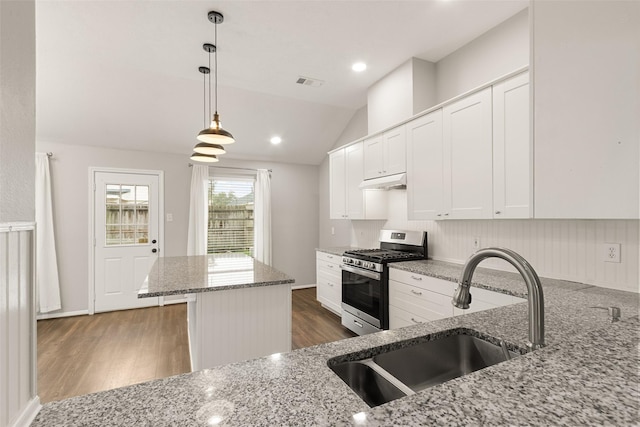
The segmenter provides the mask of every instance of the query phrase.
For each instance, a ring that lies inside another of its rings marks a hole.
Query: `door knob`
[[[157,251],[156,247],[155,249],[154,247],[152,250],[152,253],[156,253]]]
[[[152,244],[154,244],[158,242],[156,241],[158,240],[154,239],[152,240]]]

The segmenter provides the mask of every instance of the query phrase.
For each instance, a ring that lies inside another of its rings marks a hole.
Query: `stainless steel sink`
[[[370,354],[376,354],[366,359],[338,362],[339,358],[330,359],[328,366],[369,405],[373,407],[427,388],[516,357],[519,353],[507,350],[505,343],[498,345],[479,338],[475,332],[467,329],[446,331],[441,338],[424,337],[425,341],[415,343],[399,349],[386,351],[382,347],[377,354],[374,348]]]

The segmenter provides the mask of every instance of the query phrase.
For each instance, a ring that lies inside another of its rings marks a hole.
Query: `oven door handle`
[[[342,264],[344,265],[341,265],[342,270],[367,277],[379,281],[381,278],[380,273],[370,271],[352,267]]]

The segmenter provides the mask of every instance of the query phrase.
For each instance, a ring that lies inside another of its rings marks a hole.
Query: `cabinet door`
[[[447,208],[443,216],[453,219],[480,219],[493,217],[492,184],[492,126],[491,87],[464,98],[443,108],[444,170],[445,207]]]
[[[403,125],[383,133],[383,165],[381,177],[383,176],[406,172],[406,143],[405,126]]]
[[[382,176],[383,164],[383,138],[381,134],[364,141],[364,178],[367,179],[375,178]]]
[[[345,153],[344,148],[330,154],[330,219],[344,219],[346,216],[346,168]]]
[[[363,142],[345,147],[346,178],[346,214],[349,219],[364,219],[364,210],[363,191],[359,187],[364,178],[363,167]]]
[[[438,110],[409,122],[406,126],[407,163],[407,188],[408,220],[419,220],[440,219],[443,212],[443,167],[442,110]]]
[[[530,131],[530,114],[529,73],[525,72],[498,84],[493,87],[493,175],[494,218],[532,218],[532,163]]]

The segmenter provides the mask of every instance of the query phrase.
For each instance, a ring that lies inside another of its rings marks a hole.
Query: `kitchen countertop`
[[[334,247],[316,248],[316,251],[327,253],[335,255],[342,256],[345,251],[352,250],[356,250],[361,248],[349,246],[337,246],[339,247]]]
[[[230,253],[198,256],[161,257],[156,260],[138,294],[138,298],[216,291],[261,286],[268,286],[280,284],[294,283],[293,279],[281,272],[244,254]]]
[[[34,422],[33,426],[112,425],[250,425],[456,425],[635,425],[640,423],[639,363],[640,323],[637,318],[640,295],[569,282],[543,279],[547,347],[371,409],[327,367],[327,360],[337,356],[353,360],[380,346],[398,348],[415,339],[461,327],[476,330],[482,335],[505,340],[509,346],[525,348],[527,339],[527,304],[523,303],[330,343],[266,357],[46,404]],[[459,275],[462,266],[421,260],[424,265],[398,266],[402,268],[421,268],[422,273],[440,274],[442,278]],[[524,286],[518,275],[511,280],[499,272],[484,271],[490,290],[499,285],[522,296],[517,289]],[[620,306],[623,320],[613,324],[609,323],[607,312],[590,306]]]

